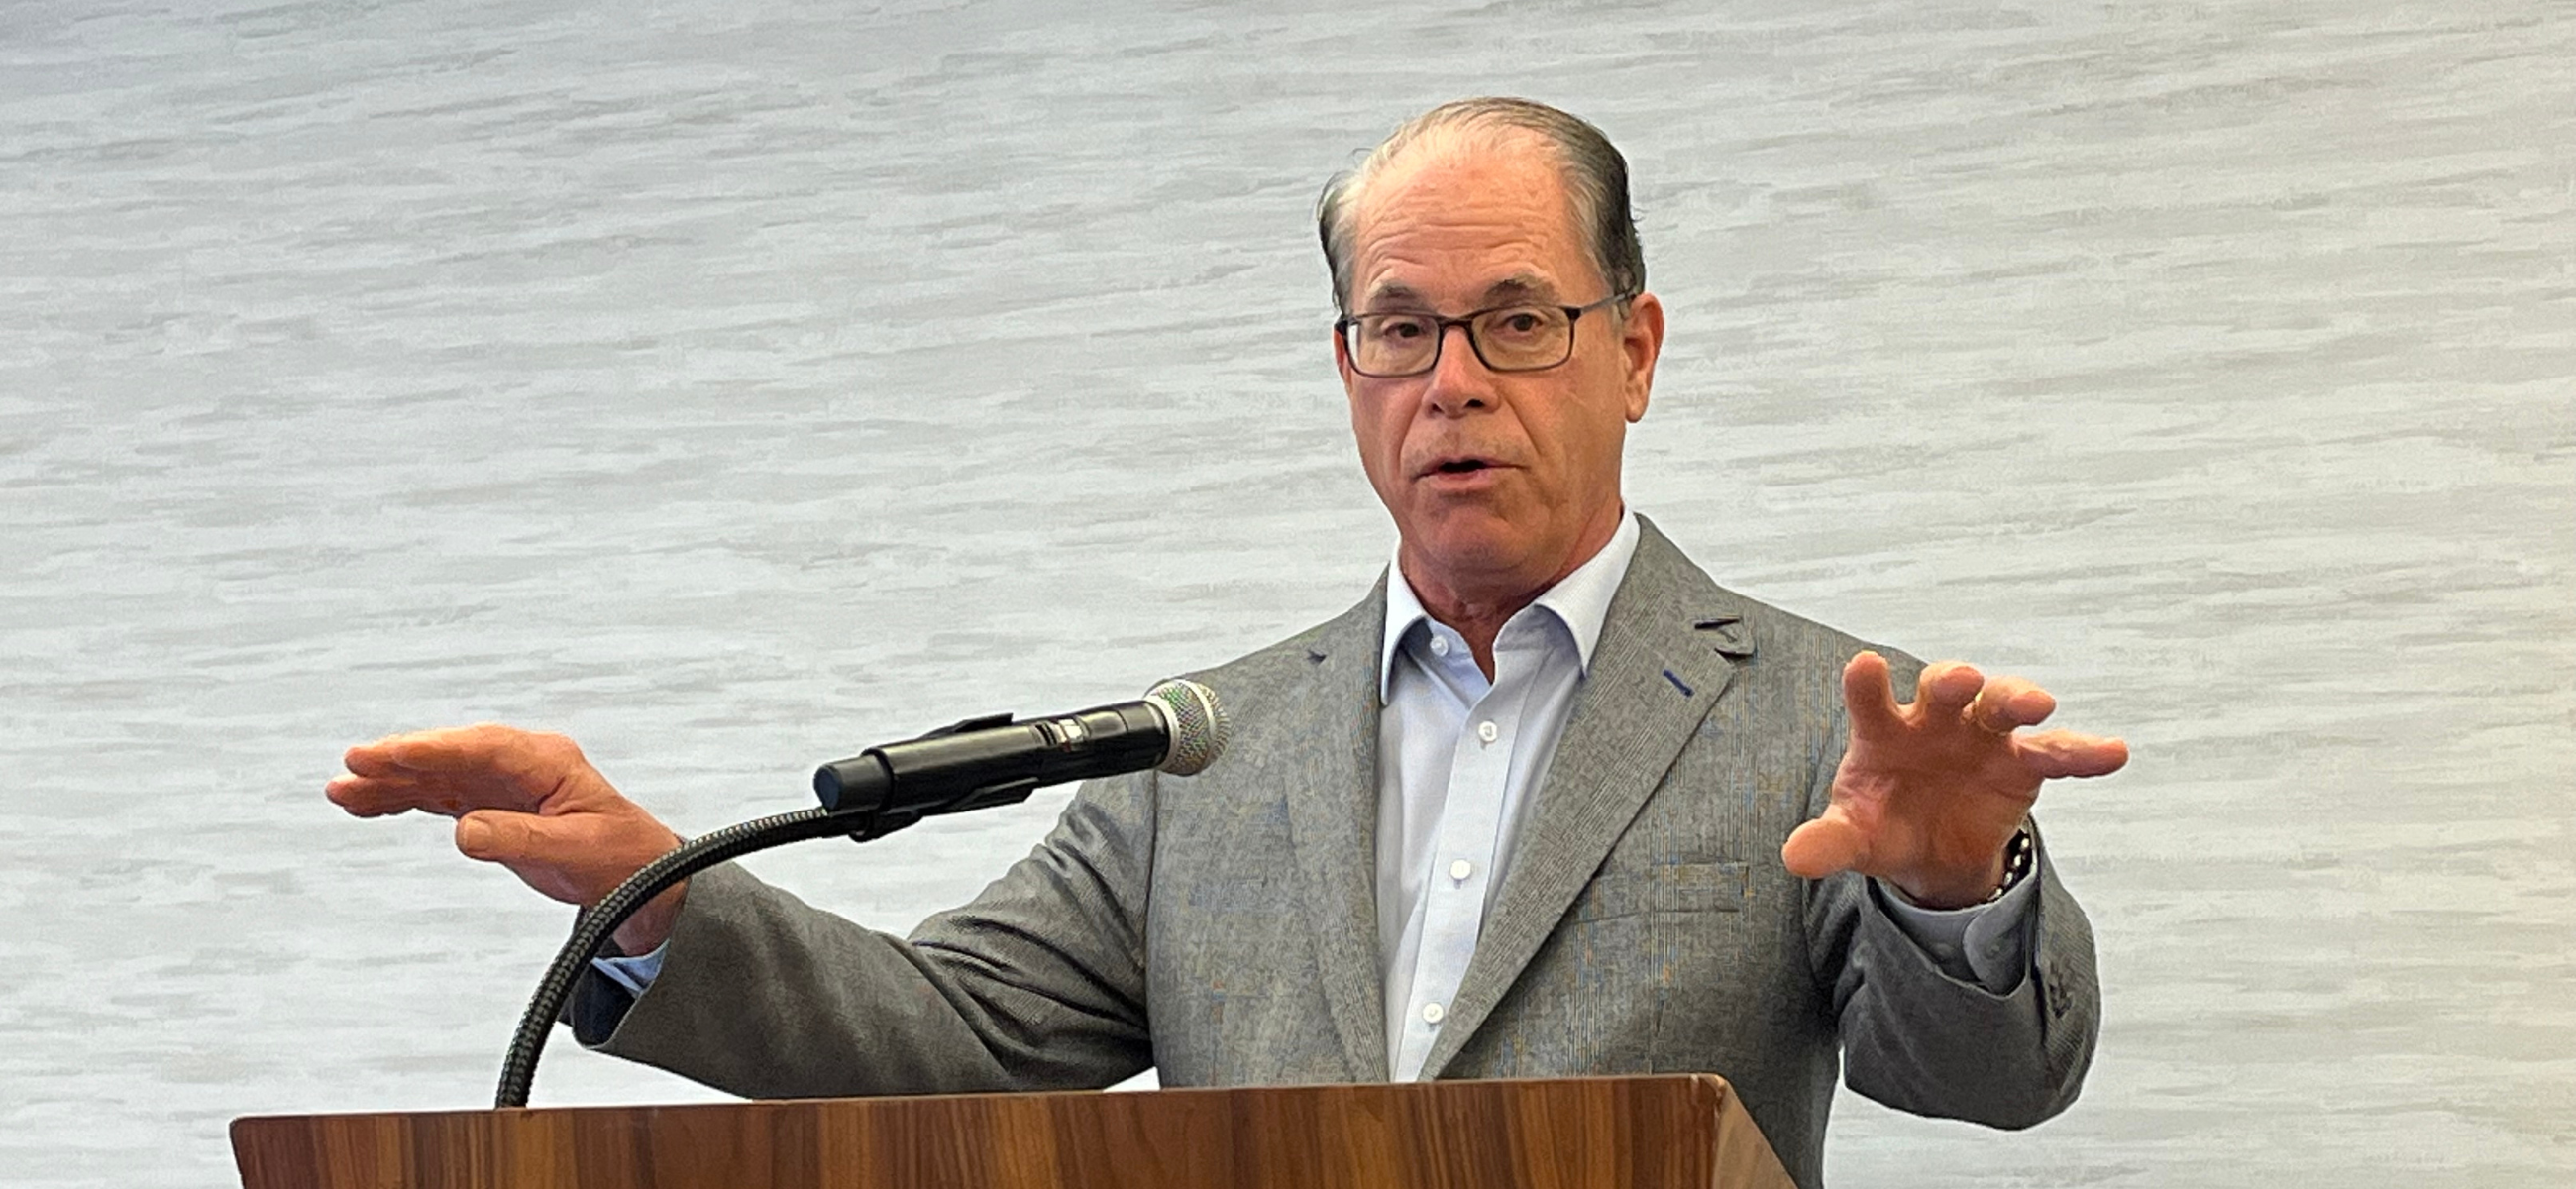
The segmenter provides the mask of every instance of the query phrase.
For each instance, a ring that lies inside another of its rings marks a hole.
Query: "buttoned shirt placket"
[[[1418,1078],[1471,960],[1502,871],[1500,840],[1509,834],[1522,799],[1510,793],[1534,787],[1543,773],[1516,771],[1548,760],[1525,746],[1524,720],[1538,675],[1551,663],[1573,665],[1576,646],[1554,610],[1532,605],[1508,621],[1495,642],[1495,679],[1488,683],[1458,632],[1426,619],[1406,645],[1407,657],[1440,685],[1458,713],[1443,724],[1455,740],[1447,785],[1421,899],[1420,941],[1391,1074],[1399,1081]]]

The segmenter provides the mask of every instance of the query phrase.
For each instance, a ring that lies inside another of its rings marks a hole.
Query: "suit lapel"
[[[1550,935],[1731,681],[1735,667],[1753,652],[1734,604],[1642,516],[1641,539],[1609,612],[1551,765],[1521,828],[1512,862],[1424,1070],[1432,1078],[1464,1047]]]
[[[1307,641],[1311,680],[1299,683],[1283,708],[1287,721],[1314,724],[1313,746],[1293,750],[1277,783],[1288,800],[1293,841],[1322,989],[1354,1081],[1385,1081],[1388,1075],[1383,986],[1375,902],[1376,749],[1379,705],[1376,669],[1384,625],[1386,584],[1383,577],[1370,597]]]

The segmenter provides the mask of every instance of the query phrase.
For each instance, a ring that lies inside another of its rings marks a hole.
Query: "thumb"
[[[469,858],[507,864],[537,858],[562,849],[562,840],[553,836],[555,822],[532,814],[505,810],[483,809],[465,814],[458,819],[454,833],[457,849]]]
[[[1840,805],[1827,808],[1825,814],[1798,827],[1784,843],[1781,854],[1784,865],[1795,875],[1808,879],[1820,879],[1849,869],[1859,862],[1866,849],[1866,838]]]

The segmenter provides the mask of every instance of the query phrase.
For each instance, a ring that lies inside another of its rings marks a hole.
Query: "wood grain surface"
[[[590,1189],[614,1185],[663,1189],[1283,1189],[1789,1189],[1788,1178],[1723,1079],[1693,1076],[1107,1093],[1069,1093],[243,1118],[232,1129],[245,1189]]]

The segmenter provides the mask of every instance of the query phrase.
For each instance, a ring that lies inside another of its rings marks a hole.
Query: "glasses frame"
[[[1368,378],[1408,378],[1428,374],[1436,369],[1445,348],[1449,328],[1458,327],[1464,334],[1474,355],[1491,372],[1510,374],[1543,371],[1562,366],[1571,358],[1583,314],[1635,298],[1636,293],[1616,293],[1584,306],[1551,305],[1541,302],[1517,302],[1474,310],[1457,317],[1446,317],[1427,312],[1394,311],[1342,316],[1332,325],[1344,346],[1344,356],[1355,373]],[[1487,357],[1473,323],[1485,315],[1526,308],[1554,308],[1566,314],[1568,321],[1565,353],[1554,361],[1540,366],[1500,367]],[[1398,315],[1427,318],[1435,324],[1434,347],[1427,362],[1418,369],[1399,372],[1372,372],[1361,366],[1354,333],[1363,318]]]

